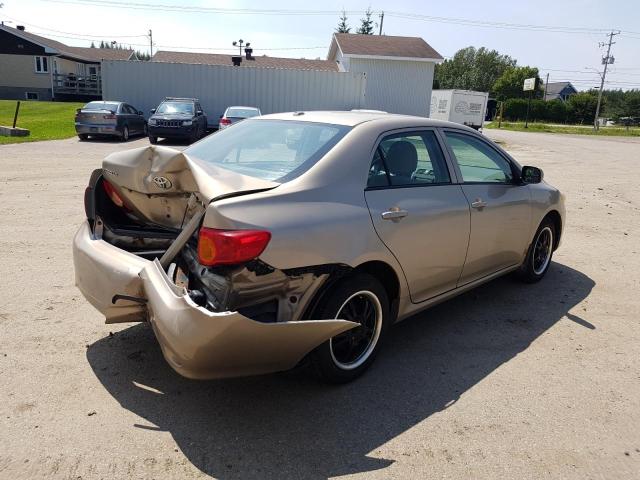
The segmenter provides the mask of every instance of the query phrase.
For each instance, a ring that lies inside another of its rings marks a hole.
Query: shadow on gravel
[[[371,471],[387,467],[393,461],[375,457],[375,450],[436,412],[446,409],[466,391],[521,352],[558,321],[572,321],[592,330],[594,326],[568,311],[588,296],[595,284],[588,276],[555,262],[543,281],[533,285],[520,284],[509,278],[499,279],[402,322],[393,328],[384,351],[365,375],[353,383],[338,387],[319,384],[307,371],[232,380],[201,382],[187,380],[174,373],[164,361],[151,329],[146,324],[139,324],[96,342],[87,350],[88,361],[102,384],[121,405],[157,427],[132,424],[132,428],[169,431],[188,459],[204,473],[220,478],[319,478]]]

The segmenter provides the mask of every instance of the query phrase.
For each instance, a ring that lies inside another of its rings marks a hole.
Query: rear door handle
[[[398,221],[408,215],[408,211],[401,209],[397,207],[393,207],[387,211],[381,213],[382,219],[387,220]]]
[[[488,204],[481,199],[482,198],[478,198],[473,202],[471,203],[471,207],[476,209],[480,209],[486,207],[487,205]]]

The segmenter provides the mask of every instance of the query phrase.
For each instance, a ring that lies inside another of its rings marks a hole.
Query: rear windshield
[[[119,103],[113,102],[91,102],[87,104],[81,109],[86,110],[93,110],[97,111],[102,110],[117,111]]]
[[[257,109],[247,108],[229,108],[226,113],[226,117],[241,118],[248,118],[260,115],[259,111]]]
[[[292,179],[304,173],[329,151],[351,128],[339,125],[292,121],[274,120],[256,120],[244,120],[230,128],[221,130],[188,148],[184,152],[197,161],[230,170],[245,175],[281,183]]]
[[[184,102],[164,102],[157,108],[156,113],[165,114],[188,114],[193,115],[194,109],[192,103]]]

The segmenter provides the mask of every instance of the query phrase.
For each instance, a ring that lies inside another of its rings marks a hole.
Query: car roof
[[[244,109],[259,110],[259,108],[258,107],[248,106],[242,106],[235,105],[227,107],[227,109]]]
[[[302,111],[298,112],[289,112],[264,115],[255,119],[257,121],[270,120],[286,120],[301,121],[349,126],[355,126],[367,122],[372,122],[389,123],[399,128],[405,126],[410,127],[414,126],[419,127],[444,127],[464,129],[470,129],[468,127],[455,123],[416,116],[404,115],[372,111]]]

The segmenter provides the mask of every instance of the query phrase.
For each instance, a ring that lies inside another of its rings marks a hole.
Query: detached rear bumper
[[[237,312],[212,312],[196,305],[186,293],[169,279],[158,261],[148,261],[92,237],[89,225],[85,222],[74,238],[74,261],[76,272],[76,283],[88,301],[107,317],[107,322],[149,319],[166,360],[177,372],[188,378],[205,379],[252,375],[291,369],[311,350],[333,336],[355,327],[358,323],[342,320],[314,320],[274,323],[257,322]],[[146,299],[146,306],[122,300],[114,305],[111,300],[118,293]]]

